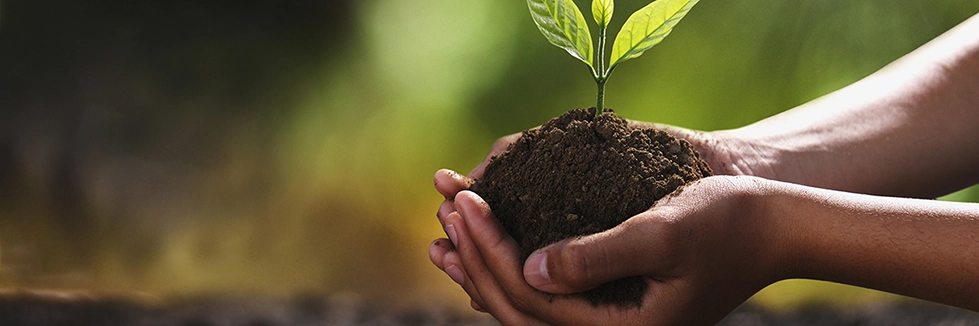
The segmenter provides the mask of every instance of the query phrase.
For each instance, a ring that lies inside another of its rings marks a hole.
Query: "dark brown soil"
[[[470,187],[487,202],[508,233],[520,244],[524,260],[535,250],[563,239],[600,232],[614,227],[630,217],[647,210],[658,200],[688,183],[713,174],[707,165],[686,141],[677,139],[662,131],[631,127],[609,109],[596,117],[594,108],[572,110],[548,122],[540,128],[527,131],[503,153],[496,157],[487,165],[484,175]],[[607,283],[581,294],[593,304],[639,305],[648,286],[645,278],[636,276]]]

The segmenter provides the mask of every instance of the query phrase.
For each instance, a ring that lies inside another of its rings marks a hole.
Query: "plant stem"
[[[596,115],[601,114],[604,108],[604,96],[605,84],[607,79],[604,77],[596,78],[597,88],[597,96]]]
[[[607,73],[605,70],[605,60],[604,56],[605,52],[607,26],[602,26],[598,42],[598,72],[595,78],[598,87],[597,94],[596,116],[602,113],[604,108],[604,88],[607,77]]]

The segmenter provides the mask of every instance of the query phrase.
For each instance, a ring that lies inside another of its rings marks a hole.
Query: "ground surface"
[[[0,325],[9,326],[31,325],[36,326],[62,325],[209,326],[361,325],[499,325],[489,315],[476,315],[432,307],[409,307],[393,308],[368,301],[317,295],[300,296],[285,300],[264,300],[221,298],[217,297],[175,300],[169,302],[130,296],[103,296],[80,293],[43,293],[23,291],[0,292]],[[776,312],[748,305],[741,307],[718,325],[726,326],[859,326],[886,325],[890,326],[931,325],[952,326],[979,325],[979,314],[950,307],[915,301],[864,306],[851,308],[813,307]]]
[[[596,117],[594,108],[573,110],[548,122],[539,128],[527,131],[502,154],[492,160],[484,174],[471,188],[487,201],[506,230],[520,244],[523,259],[538,248],[566,238],[600,232],[614,227],[627,219],[652,207],[655,201],[669,194],[686,183],[711,175],[710,169],[688,143],[659,130],[633,128],[609,110]],[[638,305],[648,285],[640,278],[634,277],[608,283],[583,294],[593,303]]]
[[[499,325],[492,317],[427,306],[406,306],[396,307],[347,296],[304,295],[282,300],[270,300],[214,296],[163,300],[155,297],[147,296],[25,291],[0,291],[0,325],[7,326],[91,325],[104,326],[114,325],[155,326],[218,326],[357,325]]]

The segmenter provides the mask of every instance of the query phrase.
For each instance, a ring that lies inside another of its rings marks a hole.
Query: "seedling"
[[[593,0],[592,5],[593,17],[601,31],[598,40],[598,61],[593,61],[594,53],[592,37],[583,15],[572,0],[527,0],[531,14],[537,26],[550,43],[565,50],[572,56],[588,65],[598,87],[596,113],[600,114],[604,108],[604,88],[610,74],[620,63],[640,56],[647,50],[660,42],[671,32],[673,28],[699,0],[657,0],[632,14],[626,21],[614,40],[608,65],[605,65],[606,30],[614,10],[614,0]]]

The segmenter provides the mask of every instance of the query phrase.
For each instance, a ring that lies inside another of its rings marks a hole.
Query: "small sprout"
[[[657,0],[632,14],[626,21],[615,38],[611,52],[609,64],[605,65],[606,30],[614,11],[614,0],[592,0],[592,15],[600,30],[597,50],[593,48],[591,35],[583,15],[572,0],[527,0],[532,17],[541,32],[550,43],[567,51],[570,55],[583,62],[589,67],[598,87],[596,113],[601,113],[604,108],[604,86],[615,67],[622,62],[638,57],[669,35],[673,28],[699,0]],[[598,52],[598,60],[593,62],[594,52]]]
[[[604,31],[607,27],[610,21],[614,11],[614,2],[611,0],[593,0],[592,5],[592,9],[593,17],[600,28]]]

